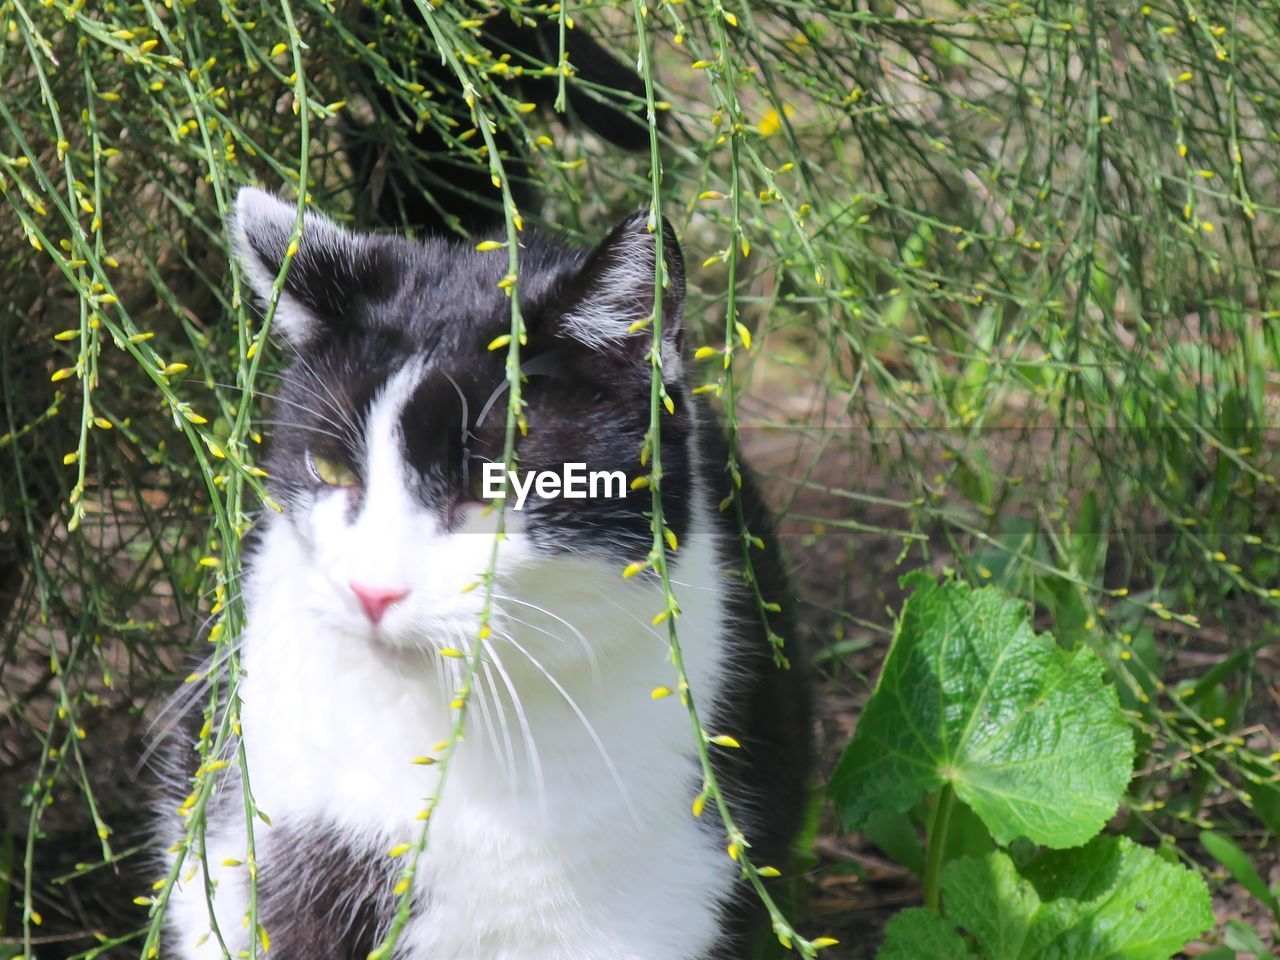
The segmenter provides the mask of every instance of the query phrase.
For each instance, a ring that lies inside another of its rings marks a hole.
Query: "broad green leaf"
[[[1028,939],[1026,957],[1041,960],[1165,960],[1215,924],[1208,888],[1199,876],[1183,866],[1163,861],[1156,853],[1125,838],[1099,837],[1086,846],[1071,850],[1046,852],[1027,866],[1022,873],[1034,886],[1044,905]]]
[[[942,889],[946,920],[927,910],[908,911],[900,923],[891,925],[878,959],[932,956],[911,951],[919,943],[945,942],[939,924],[968,935],[983,960],[1166,960],[1214,924],[1207,887],[1198,876],[1182,866],[1162,862],[1153,852],[1124,838],[1102,837],[1076,850],[1047,852],[1031,863],[1021,875],[1008,855],[998,851],[981,858],[966,858],[952,862],[943,870]],[[970,955],[960,951],[947,956],[961,957]]]
[[[1276,918],[1280,921],[1280,902],[1258,873],[1247,853],[1229,837],[1214,831],[1202,831],[1200,839],[1206,850],[1230,872],[1233,878],[1261,903],[1269,909]]]
[[[1034,919],[1042,904],[1033,886],[1019,876],[1016,868],[1007,854],[998,851],[981,858],[964,858],[953,861],[943,871],[944,906],[949,917],[967,930],[981,949],[983,957],[1016,958],[1023,957]]]
[[[964,940],[949,923],[932,910],[914,907],[896,914],[886,926],[884,944],[876,953],[877,960],[969,960],[975,956]]]
[[[829,791],[847,827],[857,829],[877,810],[903,811],[948,782],[1002,844],[1021,836],[1057,849],[1081,844],[1096,834],[1115,811],[1131,774],[1134,753],[1131,729],[1122,716],[1114,689],[1102,682],[1102,664],[1087,647],[1065,652],[1048,635],[1037,635],[1027,621],[1025,607],[994,588],[974,590],[956,581],[937,582],[920,573],[905,579],[917,588],[905,605],[877,687],[831,780]]]

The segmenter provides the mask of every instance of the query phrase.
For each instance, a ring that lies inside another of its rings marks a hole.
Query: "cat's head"
[[[335,624],[402,646],[473,632],[483,589],[465,591],[488,569],[493,555],[496,511],[486,510],[485,463],[501,461],[508,428],[507,350],[493,343],[511,330],[507,249],[481,251],[455,240],[352,233],[315,213],[307,213],[271,322],[290,356],[270,423],[269,482],[300,551],[306,605]],[[634,325],[650,315],[654,297],[657,235],[643,212],[619,223],[594,250],[572,249],[527,229],[521,237],[518,294],[528,338],[521,352],[523,412],[528,432],[513,434],[520,472],[564,474],[566,464],[584,464],[584,473],[614,474],[584,499],[550,495],[551,480],[530,489],[522,509],[506,510],[507,538],[499,548],[497,593],[511,604],[540,604],[549,590],[570,591],[605,569],[614,579],[625,564],[645,556],[652,542],[649,489],[631,490],[631,480],[650,471],[639,458],[650,423],[652,329]],[[661,225],[665,275],[661,351],[663,378],[675,412],[662,414],[663,501],[667,524],[679,538],[689,522],[693,482],[688,442],[695,416],[683,371],[681,321],[685,279],[678,244],[665,220]],[[264,311],[290,246],[297,208],[257,189],[239,193],[232,231],[240,262]]]

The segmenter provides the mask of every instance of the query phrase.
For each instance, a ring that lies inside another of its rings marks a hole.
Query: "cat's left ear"
[[[674,232],[665,217],[655,224],[647,210],[640,210],[615,227],[602,243],[591,253],[564,293],[557,319],[557,332],[602,354],[632,360],[647,370],[646,358],[653,341],[652,325],[642,323],[653,314],[658,239],[660,235],[662,252],[662,363],[664,380],[677,380],[682,376],[683,312],[685,293],[684,261]]]
[[[350,320],[355,298],[372,294],[385,270],[379,238],[352,234],[319,213],[305,212],[302,235],[284,282],[273,323],[276,330],[297,348],[316,343]],[[285,258],[296,220],[296,205],[254,188],[240,189],[230,227],[235,252],[264,311],[270,299],[273,285]]]

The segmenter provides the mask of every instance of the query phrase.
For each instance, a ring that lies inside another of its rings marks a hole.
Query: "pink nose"
[[[372,586],[367,585],[351,580],[348,585],[358,599],[368,618],[374,625],[378,624],[390,606],[406,597],[410,591],[403,588],[391,588]]]

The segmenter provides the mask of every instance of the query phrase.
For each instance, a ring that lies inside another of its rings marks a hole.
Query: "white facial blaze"
[[[410,468],[403,457],[404,443],[400,422],[403,409],[420,377],[420,371],[413,365],[390,379],[370,413],[366,435],[364,500],[353,530],[356,546],[353,578],[365,583],[388,587],[412,587],[412,555],[422,544],[438,540],[443,531],[435,515],[418,504],[410,492]]]
[[[410,363],[388,381],[377,396],[367,417],[358,471],[363,481],[358,508],[353,515],[351,494],[342,489],[321,491],[312,509],[307,530],[315,554],[310,603],[352,634],[369,634],[372,629],[351,584],[406,594],[387,609],[376,628],[380,642],[419,649],[457,646],[462,635],[473,630],[481,596],[463,591],[484,574],[491,557],[494,519],[471,510],[461,530],[448,530],[437,511],[420,501],[412,466],[406,461],[402,413],[424,373],[420,363]],[[519,563],[526,552],[517,524],[508,524],[513,541],[503,549],[512,563]]]

